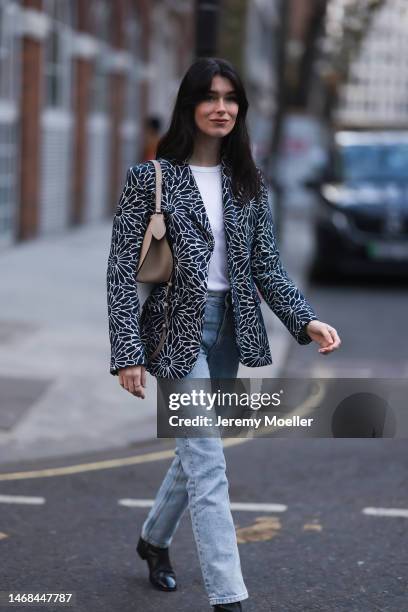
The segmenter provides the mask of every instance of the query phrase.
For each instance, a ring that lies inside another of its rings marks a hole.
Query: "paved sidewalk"
[[[130,395],[119,386],[117,377],[110,376],[105,278],[112,223],[107,222],[70,231],[59,236],[21,244],[0,254],[0,261],[3,272],[0,293],[1,312],[0,317],[0,464],[126,447],[140,441],[156,437],[156,380],[148,374],[146,400],[141,400]],[[291,277],[304,289],[304,276],[311,250],[310,232],[303,216],[298,214],[287,222],[280,253]],[[239,376],[255,378],[278,376],[290,344],[296,342],[263,302],[262,309],[268,331],[274,364],[263,368],[240,367]]]

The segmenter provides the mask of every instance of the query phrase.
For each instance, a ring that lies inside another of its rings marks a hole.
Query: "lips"
[[[222,125],[227,124],[228,120],[213,120],[211,121],[217,124]]]

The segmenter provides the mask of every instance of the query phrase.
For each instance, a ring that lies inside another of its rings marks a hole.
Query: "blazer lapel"
[[[223,159],[221,163],[222,173],[222,195],[223,207],[224,227],[227,247],[227,251],[231,251],[232,247],[233,238],[239,233],[240,229],[237,224],[237,220],[235,204],[235,199],[232,190],[230,172]]]
[[[214,243],[214,238],[209,219],[199,189],[192,171],[188,163],[186,163],[185,166],[186,179],[188,186],[188,192],[190,196],[188,203],[187,213],[190,217],[199,227],[203,233],[207,241],[210,243]]]

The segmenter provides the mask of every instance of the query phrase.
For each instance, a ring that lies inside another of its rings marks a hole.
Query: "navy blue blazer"
[[[169,329],[164,346],[155,359],[148,363],[147,358],[158,345],[164,319],[165,283],[156,284],[140,310],[135,275],[144,234],[155,205],[155,172],[152,162],[140,163],[128,169],[125,185],[114,214],[111,243],[107,269],[107,286],[109,333],[111,348],[110,373],[116,376],[119,368],[143,364],[152,375],[165,378],[183,378],[191,371],[197,360],[201,343],[206,301],[209,263],[214,247],[214,238],[202,198],[188,163],[160,159],[163,175],[162,210],[165,216],[168,235],[172,247],[175,267],[169,302]],[[223,159],[221,163],[223,208],[228,268],[232,300],[236,343],[242,364],[255,367],[271,364],[272,360],[257,288],[272,311],[276,314],[299,344],[307,344],[312,341],[303,328],[310,321],[317,318],[312,308],[283,268],[276,244],[266,185],[261,173],[262,190],[260,198],[253,198],[243,206],[234,199],[228,165]]]

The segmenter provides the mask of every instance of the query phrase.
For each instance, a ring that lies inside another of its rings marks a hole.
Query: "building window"
[[[66,109],[70,109],[71,93],[71,64],[70,49],[73,15],[73,3],[69,0],[46,0],[44,8],[50,19],[50,28],[45,47],[45,103],[47,107],[54,107]]]
[[[108,76],[107,63],[109,52],[110,34],[112,21],[112,7],[111,3],[104,0],[93,0],[91,4],[91,22],[94,36],[99,39],[99,51],[95,58],[93,78],[91,85],[91,112],[96,113],[109,113],[108,85]]]
[[[6,101],[15,101],[17,93],[17,68],[16,55],[13,51],[15,46],[15,28],[18,17],[18,5],[14,2],[0,2],[0,100]]]
[[[0,247],[9,245],[14,236],[15,218],[18,194],[17,186],[18,158],[18,142],[19,138],[17,101],[19,96],[20,84],[19,56],[20,48],[18,36],[19,8],[18,2],[8,1],[0,2]]]

